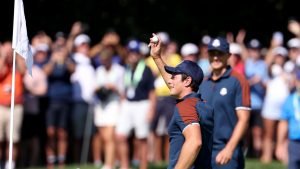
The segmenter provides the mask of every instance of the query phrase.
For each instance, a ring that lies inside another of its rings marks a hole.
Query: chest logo
[[[220,45],[220,41],[217,39],[213,41],[212,46],[217,47],[221,46]]]
[[[226,88],[222,88],[220,91],[220,95],[224,96],[225,95],[228,93]]]

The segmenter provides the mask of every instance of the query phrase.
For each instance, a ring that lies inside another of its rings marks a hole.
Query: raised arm
[[[170,87],[168,83],[169,79],[171,79],[171,75],[166,72],[164,68],[164,66],[167,66],[165,62],[163,60],[161,56],[161,41],[159,37],[155,34],[153,32],[153,36],[154,37],[150,38],[150,42],[148,46],[151,47],[150,54],[157,66],[164,80],[168,87],[169,89]],[[158,40],[156,43],[155,38],[158,38]]]

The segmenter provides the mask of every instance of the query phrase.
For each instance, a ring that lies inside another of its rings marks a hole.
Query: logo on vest
[[[225,95],[227,94],[227,89],[226,88],[222,88],[220,91],[220,95],[224,96]]]

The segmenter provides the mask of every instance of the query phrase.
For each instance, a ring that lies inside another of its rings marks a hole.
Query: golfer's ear
[[[192,82],[192,78],[189,76],[185,79],[186,83],[186,86],[190,86]]]

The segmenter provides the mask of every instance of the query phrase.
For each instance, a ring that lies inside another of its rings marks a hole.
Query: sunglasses
[[[208,53],[210,57],[216,57],[214,56],[220,57],[225,56],[228,54],[220,51],[214,50],[213,51],[209,51]]]

